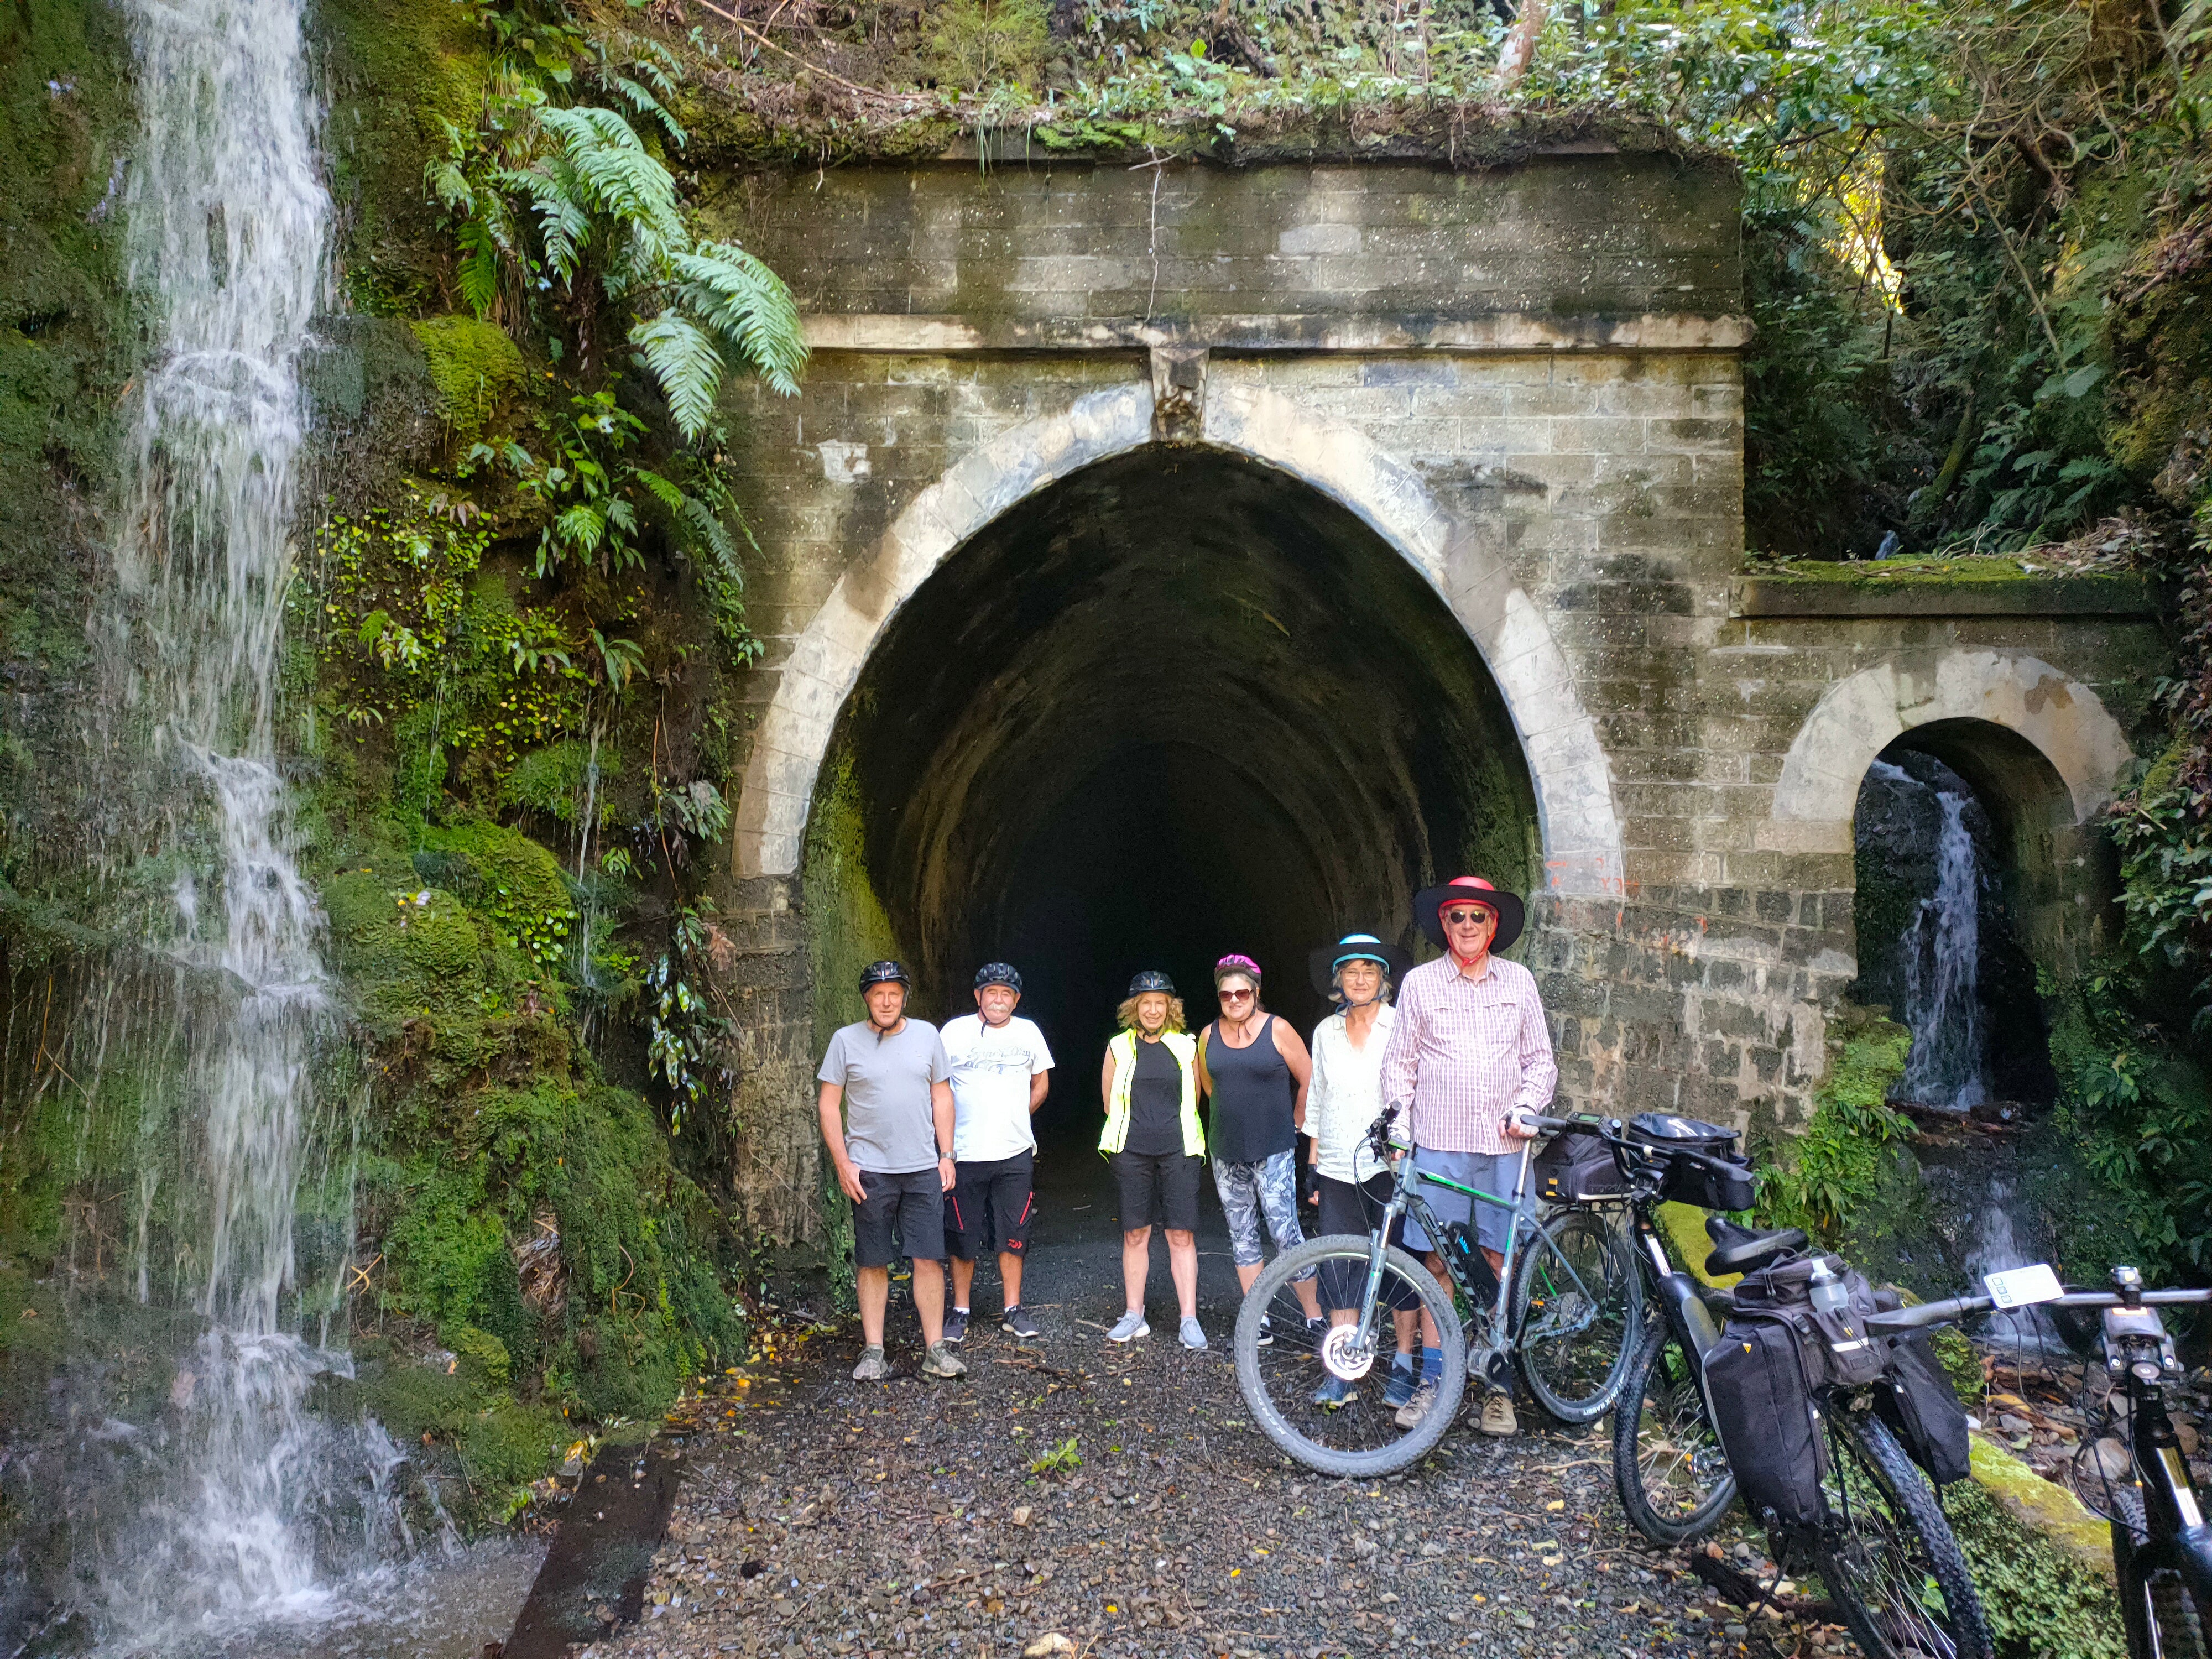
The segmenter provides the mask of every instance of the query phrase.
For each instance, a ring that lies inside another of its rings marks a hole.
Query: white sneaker
[[[1109,1340],[1116,1343],[1123,1343],[1150,1335],[1150,1328],[1140,1309],[1127,1311],[1108,1334]]]
[[[1203,1329],[1196,1316],[1189,1316],[1182,1319],[1180,1325],[1180,1340],[1185,1348],[1195,1351],[1203,1351],[1209,1346]]]

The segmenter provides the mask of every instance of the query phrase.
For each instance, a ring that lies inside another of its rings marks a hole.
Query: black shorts
[[[963,1261],[973,1261],[990,1249],[1018,1255],[1024,1253],[1035,1206],[1033,1187],[1033,1154],[1028,1150],[1005,1159],[959,1163],[955,1188],[945,1195],[945,1235],[950,1255]]]
[[[1378,1173],[1360,1185],[1324,1176],[1317,1176],[1320,1198],[1319,1233],[1325,1235],[1370,1235],[1389,1204],[1393,1177],[1386,1171]],[[1345,1267],[1332,1263],[1322,1269],[1324,1305],[1337,1308],[1355,1306],[1364,1286]],[[1385,1282],[1384,1303],[1395,1310],[1409,1310],[1419,1306],[1419,1299],[1403,1282],[1391,1278]],[[1402,1215],[1394,1227],[1389,1242],[1403,1247],[1404,1218]]]
[[[1112,1154],[1111,1161],[1119,1191],[1120,1224],[1123,1231],[1134,1231],[1158,1223],[1171,1230],[1194,1231],[1199,1224],[1199,1196],[1203,1158],[1176,1152],[1160,1154],[1124,1152]]]
[[[866,1198],[854,1207],[855,1263],[860,1267],[886,1267],[901,1254],[915,1260],[942,1261],[945,1257],[943,1188],[936,1168],[904,1174],[885,1174],[865,1170],[857,1172]]]

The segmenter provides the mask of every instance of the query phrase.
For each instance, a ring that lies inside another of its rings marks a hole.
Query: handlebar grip
[[[1540,1134],[1555,1134],[1578,1126],[1575,1120],[1555,1118],[1531,1113],[1528,1117]]]
[[[1866,1316],[1863,1322],[1869,1331],[1877,1334],[1894,1334],[1956,1320],[1965,1315],[1991,1310],[1995,1304],[1989,1297],[1969,1297],[1947,1299]]]

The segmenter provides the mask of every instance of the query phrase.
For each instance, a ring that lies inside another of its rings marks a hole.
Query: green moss
[[[1658,1206],[1653,1216],[1674,1260],[1703,1283],[1720,1288],[1731,1288],[1742,1279],[1741,1273],[1714,1277],[1705,1271],[1705,1259],[1714,1247],[1705,1226],[1707,1212],[1692,1206],[1668,1201]]]
[[[455,1354],[460,1374],[479,1387],[504,1388],[510,1379],[512,1366],[507,1346],[495,1335],[473,1326],[465,1325],[441,1331],[441,1338]]]
[[[522,387],[527,370],[519,350],[503,327],[468,316],[447,315],[416,322],[410,325],[426,355],[437,412],[459,439],[474,439]]]
[[[1844,1005],[1831,1024],[1828,1070],[1815,1096],[1815,1110],[1801,1133],[1769,1146],[1771,1162],[1760,1176],[1758,1214],[1764,1225],[1796,1225],[1831,1238],[1898,1173],[1897,1144],[1909,1133],[1910,1123],[1887,1104],[1888,1091],[1903,1073],[1911,1046],[1910,1030],[1872,1011]]]
[[[2066,1492],[1978,1435],[1972,1442],[1972,1478],[1945,1490],[1942,1507],[1968,1559],[2002,1659],[2121,1659],[2127,1649],[2112,1590],[2109,1528]]]
[[[1802,559],[1761,568],[1761,572],[1796,580],[1853,586],[1886,586],[1894,584],[1958,585],[1984,582],[2018,582],[2024,575],[2018,557],[1998,556],[1966,556],[1952,557],[1900,558],[1876,561]]]
[[[866,813],[849,753],[841,753],[823,767],[809,826],[803,883],[814,988],[814,1047],[818,1053],[836,1029],[861,1017],[856,988],[860,970],[872,961],[898,956],[898,948],[888,915],[872,884],[866,857]]]

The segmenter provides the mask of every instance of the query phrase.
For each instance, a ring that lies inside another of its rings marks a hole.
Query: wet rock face
[[[2034,965],[2019,943],[2014,878],[1988,808],[1961,776],[1933,756],[1903,749],[1889,751],[1869,770],[1859,794],[1856,823],[1856,893],[1854,908],[1860,970],[1854,1000],[1889,1007],[1893,1017],[1915,1028],[1916,1060],[1898,1095],[1939,1105],[1972,1105],[1978,1100],[2047,1105],[2056,1094]],[[1942,907],[1956,899],[1942,892],[1948,797],[1971,844],[1976,900],[1973,915],[1952,921],[1970,931],[1973,949],[1966,994],[1945,1000],[1938,993]],[[1973,1051],[1931,1069],[1922,1045],[1946,1043]],[[1948,1030],[1922,1029],[1940,1017]]]

